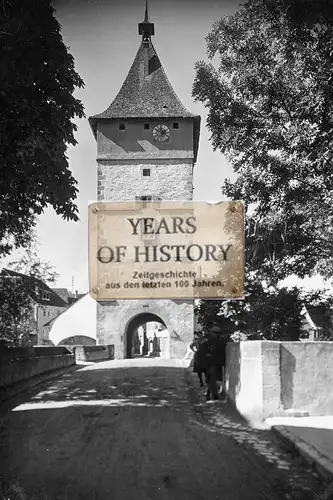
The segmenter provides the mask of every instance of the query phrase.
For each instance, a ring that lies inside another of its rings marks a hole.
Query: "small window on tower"
[[[143,176],[150,176],[150,169],[148,168],[144,168],[143,171]]]
[[[125,125],[126,124],[123,123],[119,124],[119,130],[123,131],[124,129],[125,131]]]
[[[150,128],[150,124],[149,123],[145,123],[144,125],[144,129],[147,130],[151,129]]]
[[[175,129],[179,129],[179,123],[178,122],[174,122],[173,124],[173,128]]]

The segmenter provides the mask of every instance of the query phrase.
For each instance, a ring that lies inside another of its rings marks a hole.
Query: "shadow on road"
[[[132,500],[178,499],[215,500],[223,490],[223,500],[291,499],[308,500],[318,488],[318,482],[310,469],[302,463],[293,461],[291,455],[283,451],[270,432],[252,429],[228,404],[206,405],[192,375],[180,365],[160,361],[156,364],[150,360],[127,362],[107,362],[86,366],[46,383],[23,401],[22,397],[13,401],[12,408],[0,422],[0,461],[4,480],[0,481],[0,497],[9,500],[102,500],[110,498]],[[294,491],[301,492],[303,496],[292,496]]]
[[[300,456],[296,456],[286,449],[271,430],[256,429],[246,422],[237,411],[228,404],[219,403],[209,406],[197,392],[192,390],[192,404],[197,414],[202,419],[197,418],[194,424],[211,432],[226,436],[234,440],[246,455],[254,467],[263,467],[267,474],[276,474],[277,470],[282,472],[292,489],[291,496],[282,497],[302,500],[313,500],[315,492],[323,491],[322,481],[310,465]],[[188,385],[193,387],[194,377],[187,372]],[[277,491],[281,491],[278,476],[277,475]]]
[[[17,406],[13,411],[21,411],[63,408],[78,406],[120,407],[125,406],[146,407],[150,406],[157,408],[171,407],[176,411],[184,411],[189,410],[187,398],[172,383],[167,382],[176,378],[182,380],[184,376],[184,371],[183,367],[163,366],[163,371],[158,371],[159,365],[148,364],[144,366],[129,365],[128,367],[112,367],[104,368],[102,363],[85,367],[73,373],[65,375],[51,384],[44,390],[31,397],[29,401]],[[152,375],[152,368],[155,369]]]

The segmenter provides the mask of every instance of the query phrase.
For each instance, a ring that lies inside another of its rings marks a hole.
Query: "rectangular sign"
[[[93,298],[102,300],[113,299],[145,299],[244,298],[244,211],[242,202],[222,202],[215,204],[203,202],[97,202],[89,205],[89,267],[90,293]]]

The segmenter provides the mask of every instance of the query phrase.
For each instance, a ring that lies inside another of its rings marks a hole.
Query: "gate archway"
[[[125,351],[126,358],[133,358],[133,345],[135,338],[140,327],[142,327],[147,324],[152,323],[160,323],[166,330],[167,326],[163,319],[159,316],[153,313],[145,312],[146,313],[141,313],[135,316],[131,319],[127,325],[125,335],[125,347],[124,351]]]

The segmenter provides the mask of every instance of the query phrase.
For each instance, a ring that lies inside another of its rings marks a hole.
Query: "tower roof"
[[[89,118],[90,125],[96,138],[98,120],[127,119],[158,118],[162,119],[181,118],[189,119],[193,120],[194,138],[194,155],[196,160],[199,139],[200,121],[200,117],[190,113],[180,101],[168,79],[153,45],[151,41],[151,37],[154,33],[154,25],[148,21],[148,13],[146,4],[146,10],[144,22],[139,24],[139,32],[142,36],[142,41],[130,70],[118,94],[108,108],[103,112]]]

